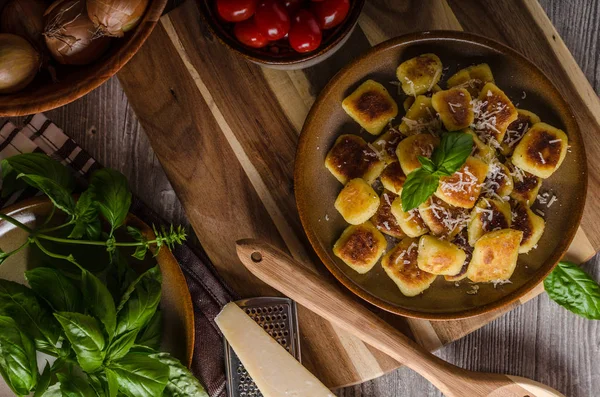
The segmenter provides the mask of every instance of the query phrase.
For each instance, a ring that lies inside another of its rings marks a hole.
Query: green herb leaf
[[[27,333],[31,337],[37,341],[38,339],[42,342],[47,342],[51,347],[56,348],[60,334],[60,329],[57,323],[52,316],[49,309],[43,304],[37,300],[36,296],[32,290],[20,284],[6,280],[0,280],[0,315],[12,317],[17,323],[20,329]]]
[[[0,197],[5,198],[18,191],[25,189],[28,185],[22,180],[17,178],[18,174],[6,159],[1,161],[2,177],[2,187]]]
[[[442,170],[449,175],[450,175],[457,171],[465,162],[471,153],[473,148],[473,137],[469,134],[458,132],[450,132],[443,135],[441,141],[440,146],[434,150],[431,160],[435,166],[436,170]]]
[[[401,195],[402,209],[406,212],[418,207],[422,203],[428,199],[436,190],[439,184],[439,177],[433,175],[427,171],[421,168],[419,168],[409,174],[404,184]]]
[[[10,253],[7,253],[0,249],[0,264],[2,264],[9,256],[10,258]]]
[[[158,350],[160,346],[162,338],[162,313],[160,310],[156,310],[156,311],[146,327],[142,331],[138,336],[136,340],[136,344],[141,345],[147,346],[153,349]]]
[[[35,348],[33,340],[27,335],[20,331],[18,324],[12,318],[5,316],[0,316],[0,373],[10,388],[19,396],[29,395],[37,383],[38,372]]]
[[[91,179],[91,186],[96,195],[100,212],[104,216],[111,226],[111,233],[123,224],[127,216],[131,203],[131,194],[127,180],[122,174],[117,171],[105,168],[94,173]]]
[[[112,372],[116,378],[122,392],[129,397],[149,397],[162,396],[164,390],[169,378],[170,368],[156,359],[148,356],[148,354],[135,352],[130,352],[124,357],[111,363],[106,369],[107,375]]]
[[[62,386],[61,385],[59,381],[48,388],[41,396],[42,397],[64,397],[62,392],[60,388]],[[36,397],[38,396],[33,396]]]
[[[166,386],[164,394],[166,396],[179,397],[208,397],[208,395],[204,388],[197,378],[193,376],[189,370],[184,366],[178,360],[166,353],[158,353],[150,354],[150,357],[158,359],[162,363],[169,366],[169,375],[168,382]]]
[[[84,270],[82,272],[82,289],[86,305],[91,314],[100,320],[104,326],[110,340],[115,333],[116,323],[116,311],[114,302],[112,296],[105,285],[94,275],[88,271]]]
[[[589,319],[600,320],[600,285],[596,282],[583,270],[573,263],[562,260],[544,281],[544,287],[550,298],[568,310],[576,314]]]
[[[98,238],[99,224],[97,203],[95,201],[95,194],[92,189],[88,189],[80,196],[76,204],[74,213],[75,225],[71,233],[68,237],[71,238],[79,239],[86,235],[91,239]],[[90,223],[92,225],[91,230],[89,227]]]
[[[36,188],[46,194],[56,207],[68,214],[73,216],[75,209],[75,202],[71,194],[67,189],[51,179],[43,176],[23,174],[19,174],[18,178],[23,179],[28,184]]]
[[[49,364],[47,360],[44,369],[42,373],[38,378],[37,384],[35,387],[35,392],[33,397],[40,397],[45,394],[50,384],[52,376],[51,365]]]
[[[77,360],[82,369],[87,372],[93,372],[100,368],[104,359],[105,340],[100,325],[96,319],[90,316],[78,313],[59,312],[53,314],[60,323],[72,347],[76,354]]]
[[[108,362],[116,360],[121,358],[125,356],[129,351],[134,344],[137,336],[139,332],[139,329],[135,329],[124,333],[112,341],[107,351],[106,355],[106,359]]]
[[[422,168],[431,173],[435,172],[436,168],[435,164],[433,163],[431,159],[422,156],[418,156],[418,160],[420,163]]]
[[[25,272],[25,276],[31,288],[37,295],[41,297],[56,311],[83,312],[81,291],[66,277],[59,270],[47,267],[38,267]]]
[[[149,248],[146,237],[143,235],[139,229],[127,225],[127,230],[129,235],[137,242],[144,244],[136,247],[135,252],[131,255],[135,258],[142,261],[145,257]]]
[[[4,171],[7,164],[9,168],[8,172],[16,172],[17,175],[20,174],[39,176],[47,178],[64,188],[70,193],[74,190],[75,182],[73,176],[69,169],[57,161],[42,153],[27,153],[10,157],[6,159],[2,160],[2,167]],[[3,177],[5,176],[3,171]]]
[[[118,393],[119,386],[118,381],[112,372],[102,372],[100,373],[92,374],[88,374],[88,378],[90,379],[90,384],[96,393],[97,397],[116,397]]]
[[[94,390],[90,385],[89,380],[78,376],[68,375],[60,373],[57,373],[57,376],[60,382],[60,390],[63,397],[92,397],[97,395]]]
[[[116,397],[120,388],[118,378],[114,372],[110,371],[106,371],[105,373],[107,381],[108,387],[108,397]]]
[[[124,294],[117,310],[117,327],[116,334],[119,335],[128,331],[142,328],[146,326],[154,314],[160,301],[161,295],[161,283],[162,279],[158,265],[139,276],[128,288]]]

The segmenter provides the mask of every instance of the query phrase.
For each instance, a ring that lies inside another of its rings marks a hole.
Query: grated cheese
[[[538,152],[538,154],[542,163],[542,164],[546,164],[546,162],[541,152]]]
[[[557,196],[552,196],[552,197],[548,203],[547,206],[548,208],[552,206],[552,204],[558,200],[556,197]]]
[[[561,139],[556,139],[548,141],[549,144],[552,144],[561,142]]]
[[[384,199],[388,205],[389,206],[391,207],[391,203],[389,197],[387,193],[384,193],[383,195]]]
[[[536,209],[535,212],[541,216],[543,216],[541,217],[545,216],[544,212],[538,209]]]
[[[448,104],[452,113],[456,113],[455,108],[461,108],[462,106],[461,104],[449,103]]]

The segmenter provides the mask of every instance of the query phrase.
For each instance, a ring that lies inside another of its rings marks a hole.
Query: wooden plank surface
[[[600,377],[596,369],[600,363],[600,329],[596,323],[579,319],[553,304],[545,296],[522,306],[463,339],[441,350],[442,357],[459,365],[477,370],[490,370],[528,376],[553,386],[570,396],[591,396],[600,386]],[[83,99],[63,108],[50,112],[49,116],[59,124],[65,126],[69,134],[102,163],[122,170],[128,176],[137,195],[144,198],[150,206],[174,222],[186,222],[182,208],[146,138],[117,81],[114,79]],[[597,2],[586,0],[571,2],[546,0],[542,2],[562,36],[591,82],[595,84],[596,92],[600,90],[599,46],[600,34]],[[419,376],[402,369],[378,379],[337,392],[341,396],[439,396],[438,392],[434,390]],[[593,261],[585,267],[599,278],[597,264]],[[310,103],[306,96],[300,95],[295,100]],[[294,120],[295,126],[302,121]]]
[[[269,289],[247,274],[233,255],[233,243],[239,237],[260,237],[277,244],[328,277],[307,244],[296,214],[292,186],[293,160],[300,126],[315,96],[335,71],[369,47],[391,37],[416,30],[431,29],[459,29],[476,26],[472,23],[461,24],[458,14],[445,1],[432,0],[424,2],[368,2],[348,45],[328,61],[307,70],[294,72],[272,71],[241,61],[223,47],[198,22],[199,15],[195,3],[188,2],[163,17],[160,25],[146,45],[120,74],[120,78],[158,156],[181,199],[200,241],[225,278],[237,291],[246,296],[269,293]],[[308,367],[330,386],[342,386],[370,379],[395,368],[398,364],[352,337],[301,309],[303,356]],[[471,332],[503,313],[497,312],[469,320],[449,322],[431,322],[397,318],[385,313],[380,313],[429,349],[436,349]],[[543,31],[549,23],[543,14],[536,14],[536,6],[504,0],[507,8],[520,6],[521,18],[537,30],[529,34],[531,40],[547,45]],[[572,255],[580,260],[589,258],[594,252],[591,240],[581,231]],[[460,3],[462,15],[470,16],[477,7],[477,2]],[[561,87],[580,100],[580,105],[585,106],[594,98],[583,101],[571,83]],[[588,130],[599,130],[595,120],[589,117],[580,120]],[[505,9],[489,7],[491,21]],[[569,82],[570,76],[557,69],[549,71]],[[540,293],[539,289],[520,301],[525,301]],[[509,40],[518,50],[520,42]],[[591,115],[596,103],[589,104]],[[589,222],[591,232],[597,223]],[[564,65],[569,58],[562,53]],[[597,198],[592,195],[592,206]]]

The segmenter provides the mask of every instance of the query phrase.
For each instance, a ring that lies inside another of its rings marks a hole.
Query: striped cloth
[[[239,298],[228,288],[218,274],[207,256],[202,250],[194,249],[186,245],[181,245],[173,250],[185,276],[193,301],[196,333],[194,354],[191,370],[202,381],[211,397],[226,397],[226,382],[224,366],[224,351],[222,337],[213,319],[225,304]],[[26,118],[24,127],[20,128],[7,121],[0,128],[0,160],[17,154],[37,152],[44,153],[71,168],[81,186],[85,185],[91,173],[102,167],[90,155],[83,150],[58,127],[42,114],[37,114]],[[130,211],[149,224],[164,224],[160,217],[139,200],[134,197]],[[41,193],[32,188],[28,188],[0,201],[0,208]]]

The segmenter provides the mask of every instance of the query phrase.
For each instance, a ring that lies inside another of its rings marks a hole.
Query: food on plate
[[[475,244],[472,258],[468,267],[467,274],[468,279],[474,282],[498,282],[509,280],[516,267],[519,251],[520,243],[523,235],[522,231],[510,229],[503,229],[488,233],[481,237]]]
[[[488,64],[484,63],[482,64],[470,66],[459,71],[449,78],[446,85],[450,88],[456,87],[465,88],[474,97],[478,96],[481,90],[486,83],[494,83],[494,78],[491,70]]]
[[[403,295],[410,297],[418,295],[427,289],[433,282],[437,276],[422,270],[417,266],[418,246],[418,239],[406,237],[401,240],[396,246],[384,255],[381,261],[382,267],[386,273],[396,284]]]
[[[488,171],[488,164],[474,157],[469,157],[459,170],[449,176],[444,176],[440,178],[439,186],[436,191],[435,195],[449,204],[459,207],[466,208],[472,208],[475,204],[478,198]]]
[[[387,246],[386,240],[396,245],[381,258],[381,266],[403,294],[411,297],[424,293],[439,275],[459,288],[463,279],[473,283],[492,283],[496,286],[510,281],[520,255],[536,249],[545,229],[544,213],[535,203],[550,205],[558,199],[550,192],[540,192],[543,180],[552,176],[564,160],[569,144],[566,132],[540,121],[537,115],[525,109],[517,109],[508,96],[496,84],[488,63],[471,66],[458,71],[445,83],[441,78],[442,62],[435,54],[423,54],[402,63],[396,70],[399,83],[407,96],[403,101],[405,113],[400,122],[394,122],[391,113],[373,125],[365,124],[365,119],[358,116],[359,97],[370,90],[380,93],[381,108],[398,110],[393,98],[379,83],[369,79],[341,103],[346,112],[375,138],[365,140],[357,135],[340,135],[326,157],[326,166],[340,182],[346,183],[334,205],[350,225],[334,245],[334,254],[362,275],[372,269]],[[466,292],[476,294],[478,287]]]
[[[393,200],[398,196],[391,191],[384,190],[381,195],[378,209],[371,219],[371,221],[379,231],[395,238],[400,238],[405,237],[405,234],[400,227],[395,216],[391,212],[391,207]]]
[[[466,258],[465,252],[453,243],[438,238],[430,235],[425,235],[420,238],[418,249],[417,264],[420,269],[427,272],[438,275],[455,275],[460,271]]]
[[[373,216],[379,207],[379,197],[372,187],[362,179],[356,178],[349,181],[341,191],[336,200],[334,206],[343,217],[345,221],[353,225],[357,225],[365,222]]]
[[[561,165],[566,155],[568,144],[568,139],[565,133],[561,130],[541,122],[533,125],[524,135],[513,151],[512,163],[523,170],[543,179],[550,177]]]
[[[512,217],[513,221],[511,227],[512,229],[523,231],[523,237],[520,244],[519,253],[527,253],[535,248],[543,233],[545,228],[545,222],[543,218],[535,213],[526,205],[522,203],[517,202],[513,204],[512,212],[513,216]]]
[[[531,126],[542,121],[535,113],[522,109],[517,109],[517,119],[510,124],[507,129],[505,138],[501,143],[501,153],[506,156],[508,156],[512,154],[516,145]]]
[[[452,237],[459,233],[467,225],[469,218],[469,210],[462,208],[453,206],[433,195],[430,197],[418,207],[419,213],[424,223],[433,235],[440,236],[445,238]]]
[[[227,29],[232,29],[236,39],[246,46],[258,49],[263,47],[269,54],[298,53],[305,53],[312,52],[319,48],[325,36],[331,36],[332,29],[345,21],[350,9],[350,0],[323,0],[319,1],[287,0],[216,0],[216,10],[221,21]]]
[[[358,273],[362,274],[366,273],[373,268],[384,252],[387,245],[386,239],[372,223],[368,221],[360,225],[352,225],[346,228],[333,247],[333,253]]]
[[[363,128],[372,135],[379,135],[387,124],[398,115],[398,108],[396,103],[383,85],[372,80],[368,80],[363,83],[351,94],[342,101],[342,106],[346,113],[356,121]]]
[[[429,231],[417,208],[411,210],[406,212],[402,210],[402,201],[401,196],[397,196],[392,203],[391,211],[400,227],[405,234],[410,237],[418,237],[429,232]]]
[[[506,201],[498,200],[484,197],[479,200],[473,210],[468,227],[468,243],[472,246],[485,234],[495,230],[506,229],[511,226],[512,217],[510,204]]]
[[[414,96],[420,95],[432,90],[432,89],[439,81],[442,75],[443,64],[437,55],[429,53],[417,56],[404,62],[399,65],[396,71],[396,76],[400,83],[403,90],[407,95]]]
[[[398,195],[401,194],[402,188],[406,179],[406,176],[403,171],[398,160],[397,162],[392,163],[385,168],[381,174],[380,180],[384,188]]]
[[[385,165],[383,161],[379,158],[377,151],[363,139],[356,135],[346,134],[339,137],[332,148],[328,153],[325,162],[327,168],[341,183],[345,184],[351,179],[358,178],[362,178],[368,183],[372,183],[381,173]]]
[[[434,93],[431,99],[433,107],[437,113],[447,131],[458,131],[468,127],[474,122],[474,111],[471,105],[472,99],[470,94],[465,88],[451,88],[451,89]]]
[[[430,157],[435,149],[439,144],[439,138],[430,134],[424,133],[409,136],[401,141],[398,145],[396,152],[400,165],[406,176],[413,171],[421,167],[418,157]]]

